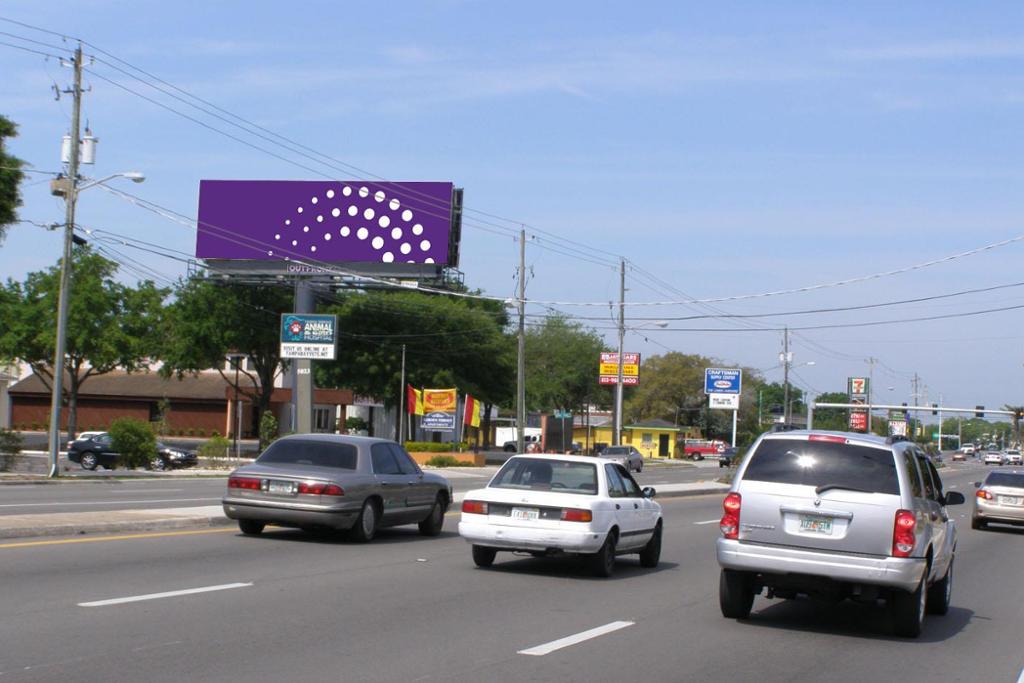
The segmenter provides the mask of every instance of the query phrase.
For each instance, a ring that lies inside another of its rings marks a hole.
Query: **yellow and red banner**
[[[464,425],[475,427],[480,427],[481,411],[481,407],[480,402],[471,396],[467,395],[465,400],[464,413]]]
[[[414,388],[410,385],[407,384],[406,409],[409,414],[420,415],[424,414],[423,392]]]
[[[457,389],[424,389],[422,392],[423,402],[423,406],[426,413],[437,412],[449,412],[454,413],[457,409]]]

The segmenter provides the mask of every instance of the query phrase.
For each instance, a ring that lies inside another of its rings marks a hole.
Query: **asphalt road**
[[[218,503],[225,491],[225,477],[177,478],[163,474],[157,479],[136,480],[117,478],[119,470],[106,477],[90,477],[88,481],[77,481],[57,484],[15,485],[0,483],[0,516],[57,512],[61,513],[112,510],[174,508],[209,505]],[[716,462],[713,467],[692,467],[684,464],[648,467],[637,476],[638,481],[642,486],[716,479],[720,474]],[[489,467],[476,469],[437,470],[440,474],[449,476],[455,491],[467,491],[484,485],[498,468]]]
[[[837,606],[757,599],[749,621],[723,620],[717,607],[717,569],[713,548],[720,511],[720,496],[664,500],[666,534],[661,566],[643,570],[634,558],[622,558],[612,579],[592,579],[577,560],[521,558],[502,554],[492,570],[474,568],[467,545],[456,535],[457,514],[449,515],[443,537],[426,540],[413,527],[386,531],[369,546],[290,530],[274,530],[254,539],[232,529],[0,543],[0,677],[5,681],[321,681],[752,681],[1017,681],[1024,663],[1019,634],[1024,631],[1024,602],[1019,599],[1020,568],[1024,562],[1024,531],[972,531],[966,521],[969,507],[953,508],[961,526],[952,609],[946,617],[929,617],[920,640],[892,638],[884,608],[843,603]],[[980,468],[974,465],[943,470],[947,487],[966,491]],[[119,599],[165,593],[171,595],[125,603]],[[213,587],[219,589],[185,595],[172,592]],[[560,650],[549,644],[576,635]]]

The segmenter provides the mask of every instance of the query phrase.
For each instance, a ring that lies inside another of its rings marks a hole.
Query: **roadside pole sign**
[[[705,386],[704,390],[706,394],[740,394],[742,389],[742,369],[705,368]]]
[[[457,389],[424,389],[422,393],[423,398],[424,412],[420,424],[421,429],[429,431],[454,432],[456,427]]]
[[[715,409],[733,410],[731,446],[735,447],[736,443],[738,409],[742,390],[742,370],[733,368],[705,368],[705,385],[704,390],[709,398],[709,408]]]
[[[336,356],[336,337],[337,327],[335,315],[322,315],[291,313],[281,314],[280,339],[280,357],[286,359],[334,360]]]
[[[723,409],[736,411],[739,407],[739,394],[725,394],[713,393],[709,395],[709,407],[712,409]]]
[[[868,400],[869,386],[869,378],[859,377],[848,377],[848,394],[850,403],[866,405]],[[861,431],[866,432],[868,428],[868,419],[867,408],[862,409],[851,409],[849,415],[849,429],[852,431]]]
[[[619,360],[617,352],[602,352],[600,356],[599,385],[618,385],[618,364]],[[622,370],[623,378],[623,385],[639,385],[640,353],[624,353]]]

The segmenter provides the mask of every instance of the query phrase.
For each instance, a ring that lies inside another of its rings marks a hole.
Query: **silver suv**
[[[913,443],[854,433],[805,431],[762,434],[741,463],[725,500],[717,556],[720,567],[720,609],[726,618],[748,617],[755,597],[765,589],[767,597],[792,598],[802,595],[830,600],[888,601],[896,635],[914,638],[920,634],[925,613],[945,614],[949,607],[957,536],[955,526],[945,507],[966,502],[959,492],[944,493],[937,469],[919,447]]]

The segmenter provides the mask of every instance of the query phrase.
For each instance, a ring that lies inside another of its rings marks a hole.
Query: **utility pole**
[[[517,371],[517,453],[525,453],[526,400],[525,393],[525,246],[526,236],[525,229],[521,229],[519,238],[520,252],[518,275],[518,348]]]
[[[868,401],[867,426],[867,433],[872,434],[872,424],[873,380],[873,372],[874,366],[877,361],[874,357],[869,357],[866,361],[869,365]]]
[[[783,424],[789,424],[791,417],[791,411],[789,399],[790,390],[789,377],[789,371],[792,357],[789,348],[788,326],[784,328],[783,350],[781,357],[784,369],[784,391]]]
[[[938,410],[938,449],[941,454],[942,448],[942,410],[941,410],[943,399],[941,392],[939,395]]]
[[[400,395],[398,441],[399,445],[404,443],[405,423],[405,407],[406,385],[406,345],[402,343],[401,368],[401,374]]]
[[[73,98],[72,122],[68,171],[69,176],[65,194],[66,208],[65,230],[61,268],[55,351],[53,370],[49,435],[49,477],[59,477],[60,426],[63,386],[64,362],[67,332],[67,323],[70,293],[71,265],[80,152],[80,127],[82,88],[82,48],[80,43],[75,52],[73,65],[74,73],[74,85],[70,92]]]
[[[625,327],[624,309],[625,289],[625,259],[620,259],[620,293],[618,335],[618,352],[617,379],[615,399],[615,421],[612,445],[620,445],[622,428],[623,396],[624,389],[623,384],[624,343]]]

